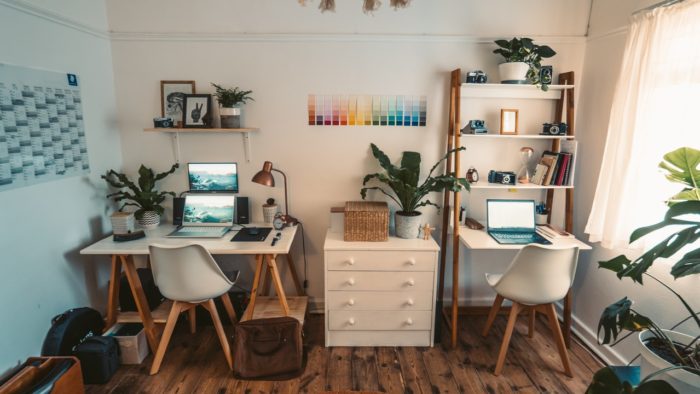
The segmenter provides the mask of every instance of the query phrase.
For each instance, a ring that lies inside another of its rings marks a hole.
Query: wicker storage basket
[[[389,210],[386,202],[347,201],[345,205],[344,218],[344,241],[366,241],[375,242],[388,240]]]

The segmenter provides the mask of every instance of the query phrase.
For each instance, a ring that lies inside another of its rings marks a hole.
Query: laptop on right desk
[[[494,240],[500,244],[526,244],[535,243],[549,245],[552,243],[540,235],[536,232],[535,221],[535,204],[534,200],[487,199],[487,232]]]

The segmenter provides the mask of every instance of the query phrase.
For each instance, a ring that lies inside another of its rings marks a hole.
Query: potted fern
[[[153,170],[141,165],[138,171],[139,177],[137,182],[131,181],[125,174],[119,173],[113,170],[109,170],[106,174],[101,176],[109,185],[120,190],[107,195],[108,198],[112,198],[114,202],[123,202],[119,209],[121,211],[128,206],[136,207],[135,216],[139,225],[146,229],[152,229],[157,227],[160,223],[160,218],[164,211],[164,209],[161,204],[165,199],[167,195],[175,196],[174,192],[157,191],[155,188],[156,183],[175,171],[179,166],[176,162],[168,171],[156,174]]]
[[[556,53],[551,47],[544,45],[538,45],[534,44],[532,39],[528,38],[518,38],[516,37],[510,40],[496,40],[495,43],[500,47],[492,52],[503,56],[505,61],[499,65],[499,72],[502,84],[533,84],[538,86],[544,91],[548,90],[547,83],[543,84],[540,80],[541,59],[553,57]]]
[[[220,106],[219,112],[221,121],[221,128],[241,128],[241,116],[242,112],[241,105],[254,99],[250,96],[252,92],[251,90],[240,90],[237,86],[232,89],[223,87],[219,85],[212,83],[212,86],[216,89],[214,95],[215,95]]]
[[[372,143],[371,148],[373,156],[377,159],[380,165],[385,171],[381,173],[368,174],[364,177],[363,186],[367,185],[370,181],[375,180],[386,185],[393,193],[392,195],[380,186],[362,187],[361,192],[362,200],[366,199],[368,190],[377,190],[384,194],[399,205],[400,209],[395,215],[396,237],[411,239],[418,236],[421,218],[421,212],[417,209],[427,205],[431,205],[439,209],[438,205],[424,198],[431,192],[441,192],[447,190],[458,192],[463,188],[469,191],[469,184],[465,178],[458,178],[452,174],[432,176],[434,169],[453,152],[465,150],[464,146],[451,150],[432,167],[423,183],[419,185],[421,158],[420,152],[403,152],[400,166],[393,165],[387,155]]]

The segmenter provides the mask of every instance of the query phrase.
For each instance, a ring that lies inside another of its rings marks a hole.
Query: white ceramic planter
[[[264,222],[267,223],[272,223],[276,214],[279,212],[279,206],[276,204],[272,205],[263,205],[263,214]]]
[[[680,394],[693,393],[700,393],[700,376],[684,370],[674,370],[657,375],[651,379],[658,379],[668,381]],[[644,345],[644,340],[653,337],[653,333],[647,330],[640,333],[638,337],[641,357],[641,375],[642,379],[650,374],[662,369],[671,367],[672,365],[654,353]],[[693,340],[693,337],[682,333],[668,330],[663,330],[666,335],[673,341],[686,344]]]
[[[418,237],[419,233],[422,216],[421,214],[414,216],[406,216],[402,215],[397,212],[395,215],[395,220],[396,236],[400,238],[409,239],[413,239]]]
[[[141,219],[137,219],[138,224],[144,229],[148,230],[157,228],[160,223],[160,215],[155,211],[145,211]]]
[[[225,108],[221,107],[219,113],[220,114],[221,126],[223,128],[241,128],[241,116],[242,112],[240,107]]]
[[[527,84],[527,73],[529,69],[529,64],[522,62],[509,62],[505,63],[499,64],[499,74],[502,84]]]

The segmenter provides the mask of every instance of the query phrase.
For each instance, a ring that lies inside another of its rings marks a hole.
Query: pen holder
[[[542,214],[536,213],[535,216],[535,223],[538,225],[543,225],[547,224],[548,214]]]
[[[277,204],[272,204],[274,205],[263,205],[262,210],[263,208],[263,214],[264,222],[267,223],[272,223],[274,219],[275,216],[279,210],[279,208]]]

